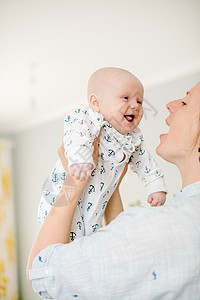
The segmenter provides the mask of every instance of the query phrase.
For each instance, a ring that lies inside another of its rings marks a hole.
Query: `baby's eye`
[[[128,96],[124,96],[123,99],[128,100]]]
[[[187,105],[187,103],[183,101],[182,102],[182,106]]]
[[[138,104],[142,105],[142,101],[138,99],[137,102]]]

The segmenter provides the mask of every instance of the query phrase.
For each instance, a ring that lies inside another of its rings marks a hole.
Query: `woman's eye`
[[[128,97],[126,96],[124,96],[123,99],[128,100]]]
[[[186,102],[182,101],[182,105],[185,106],[183,105],[187,105]]]
[[[137,103],[141,105],[142,105],[142,101],[138,100],[137,99]]]

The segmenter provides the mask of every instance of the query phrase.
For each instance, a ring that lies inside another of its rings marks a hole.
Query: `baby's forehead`
[[[132,79],[137,79],[133,74],[128,71],[122,69],[108,68],[106,69],[101,69],[97,74],[97,79],[106,79],[112,81],[112,80],[123,79],[121,78],[129,80]]]
[[[123,69],[107,67],[108,68],[104,68],[100,69],[93,73],[89,80],[88,85],[88,93],[95,92],[101,92],[103,91],[104,93],[109,90],[111,92],[112,88],[115,89],[127,89],[127,85],[130,90],[130,85],[132,89],[138,88],[140,89],[140,93],[143,93],[143,86],[139,79],[131,73],[128,71]]]
[[[133,78],[138,79],[133,74],[126,70],[118,68],[106,67],[107,68],[102,68],[93,73],[90,78],[89,81],[90,81],[109,80],[111,80],[109,81],[115,80],[118,78]]]

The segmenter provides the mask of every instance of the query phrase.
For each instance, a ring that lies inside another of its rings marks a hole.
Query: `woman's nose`
[[[172,101],[167,104],[166,107],[170,113],[172,112],[177,108],[178,104],[178,100],[174,100],[176,101]]]
[[[173,102],[168,102],[170,103],[167,103],[166,107],[169,112],[171,112],[171,103]]]

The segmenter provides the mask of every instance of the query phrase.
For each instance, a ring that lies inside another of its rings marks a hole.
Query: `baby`
[[[143,87],[140,81],[131,73],[125,70],[117,68],[102,68],[93,73],[88,82],[88,95],[89,107],[77,108],[70,113],[65,117],[64,140],[65,154],[68,160],[69,173],[77,179],[82,180],[90,177],[87,185],[80,199],[76,208],[72,224],[70,237],[71,241],[83,235],[90,235],[102,226],[102,219],[106,207],[109,200],[116,188],[122,173],[128,162],[131,168],[139,177],[144,182],[149,194],[148,201],[152,206],[163,205],[166,199],[166,189],[162,173],[155,161],[148,152],[144,144],[142,133],[138,127],[143,115]],[[66,173],[59,159],[45,183],[38,213],[40,224],[44,221],[59,192],[62,187],[66,177]],[[99,142],[99,156],[97,166],[95,166],[92,156],[93,152],[93,143],[98,136],[101,129],[102,129]]]

